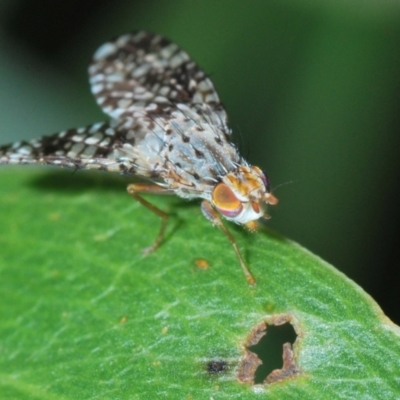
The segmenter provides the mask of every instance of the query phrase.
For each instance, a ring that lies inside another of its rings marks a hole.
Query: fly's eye
[[[212,201],[214,205],[218,212],[227,217],[234,217],[240,214],[243,208],[242,203],[237,198],[233,192],[227,185],[223,183],[219,183],[213,190],[212,195]]]

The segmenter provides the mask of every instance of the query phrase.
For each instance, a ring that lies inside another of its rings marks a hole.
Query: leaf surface
[[[129,198],[125,192],[126,180],[104,174],[23,168],[3,168],[1,175],[0,211],[1,215],[0,248],[1,293],[0,356],[0,393],[2,399],[248,399],[256,398],[271,399],[392,399],[400,396],[400,330],[387,319],[374,301],[353,282],[329,265],[296,244],[264,229],[254,235],[229,224],[257,281],[257,286],[249,287],[227,238],[202,217],[198,203],[187,203],[176,198],[148,197],[154,204],[171,213],[166,240],[157,251],[145,257],[140,252],[156,238],[160,222],[157,217]],[[274,383],[256,385],[240,383],[237,378],[250,333],[257,326],[280,314],[289,316],[298,336],[294,346],[294,359],[300,374]],[[219,373],[209,368],[215,360],[225,366]],[[278,219],[279,205],[271,211]]]

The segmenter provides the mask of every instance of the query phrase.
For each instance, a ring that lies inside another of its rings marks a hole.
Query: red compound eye
[[[212,201],[214,205],[218,212],[227,217],[234,217],[240,214],[243,208],[242,203],[237,198],[233,192],[227,185],[223,183],[219,183],[213,190],[212,195]]]

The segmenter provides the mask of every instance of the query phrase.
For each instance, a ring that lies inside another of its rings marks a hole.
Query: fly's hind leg
[[[157,215],[162,219],[160,229],[157,237],[154,243],[150,246],[142,250],[143,254],[148,254],[152,252],[157,249],[163,240],[167,223],[168,218],[168,214],[152,204],[143,198],[140,194],[153,194],[170,195],[175,193],[168,189],[162,187],[155,184],[147,183],[139,183],[137,184],[129,184],[127,188],[128,193],[136,200],[141,204],[151,211]]]

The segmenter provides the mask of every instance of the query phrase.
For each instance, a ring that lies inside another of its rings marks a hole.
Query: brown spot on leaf
[[[202,259],[196,259],[195,262],[196,266],[201,269],[207,269],[209,268],[209,264],[206,260]]]

